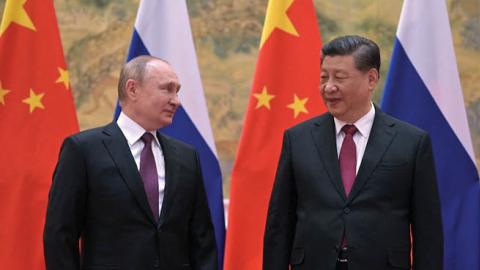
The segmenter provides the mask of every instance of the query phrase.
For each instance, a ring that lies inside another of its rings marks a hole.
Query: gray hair
[[[157,60],[161,61],[167,64],[169,64],[167,61],[157,57],[146,55],[142,55],[134,58],[129,61],[122,67],[119,78],[118,87],[118,97],[120,101],[124,100],[126,96],[125,91],[126,84],[129,79],[132,79],[139,82],[140,84],[143,83],[143,79],[145,78],[145,74],[147,69],[147,64],[152,61]]]

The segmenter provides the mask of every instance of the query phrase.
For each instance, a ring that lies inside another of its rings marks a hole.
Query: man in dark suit
[[[263,269],[268,270],[299,269],[311,269],[332,270],[336,269],[365,270],[405,269],[426,270],[442,270],[443,246],[440,207],[430,139],[427,133],[406,123],[388,116],[371,103],[371,96],[379,78],[380,62],[379,48],[373,41],[357,36],[343,36],[333,40],[322,47],[321,93],[328,112],[289,129],[285,132],[282,150],[269,206],[264,241]],[[410,259],[411,245],[413,246],[413,267]]]
[[[178,269],[193,269],[212,270],[217,269],[217,259],[213,227],[205,194],[198,155],[193,148],[162,134],[156,130],[171,123],[174,114],[180,103],[177,93],[180,87],[177,76],[170,65],[161,59],[142,55],[130,61],[122,69],[119,82],[119,100],[123,110],[117,121],[106,126],[81,132],[65,139],[53,177],[53,183],[50,191],[44,235],[44,249],[47,270],[99,269],[136,270],[159,269],[169,270]]]

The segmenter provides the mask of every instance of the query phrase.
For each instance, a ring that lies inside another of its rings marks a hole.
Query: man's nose
[[[176,106],[176,107],[180,106],[181,102],[177,93],[170,99],[170,103]]]
[[[330,79],[324,83],[323,86],[323,90],[328,93],[334,92],[334,91],[338,90],[338,88],[333,80]]]

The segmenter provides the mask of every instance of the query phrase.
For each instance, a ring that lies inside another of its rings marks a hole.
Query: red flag
[[[231,188],[225,259],[225,270],[251,270],[262,269],[263,237],[269,200],[282,143],[283,132],[286,128],[317,115],[325,110],[319,91],[321,41],[312,0],[270,0],[268,6],[259,52],[254,80],[241,139],[231,178]]]
[[[0,28],[0,201],[0,264],[2,269],[44,269],[43,250],[43,229],[48,193],[54,168],[63,138],[79,130],[69,82],[68,72],[65,61],[52,0],[7,0]]]

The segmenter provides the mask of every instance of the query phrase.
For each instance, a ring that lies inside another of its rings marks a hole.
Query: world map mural
[[[257,53],[267,4],[268,0],[187,0],[197,55],[213,131],[224,177],[224,193],[228,198],[229,190],[229,178],[242,128],[243,121],[254,73]],[[139,4],[139,0],[54,0],[65,55],[67,60],[79,123],[82,130],[105,124],[111,121],[117,97],[117,80],[120,69],[126,57],[137,9]],[[314,0],[322,40],[326,42],[339,35],[350,34],[364,35],[376,41],[382,49],[382,60],[381,79],[374,96],[374,101],[379,102],[388,68],[395,34],[403,1],[379,0]],[[480,150],[480,2],[475,0],[447,0],[457,60],[464,97],[474,148],[478,158]],[[2,11],[6,0],[0,0],[0,7]]]

